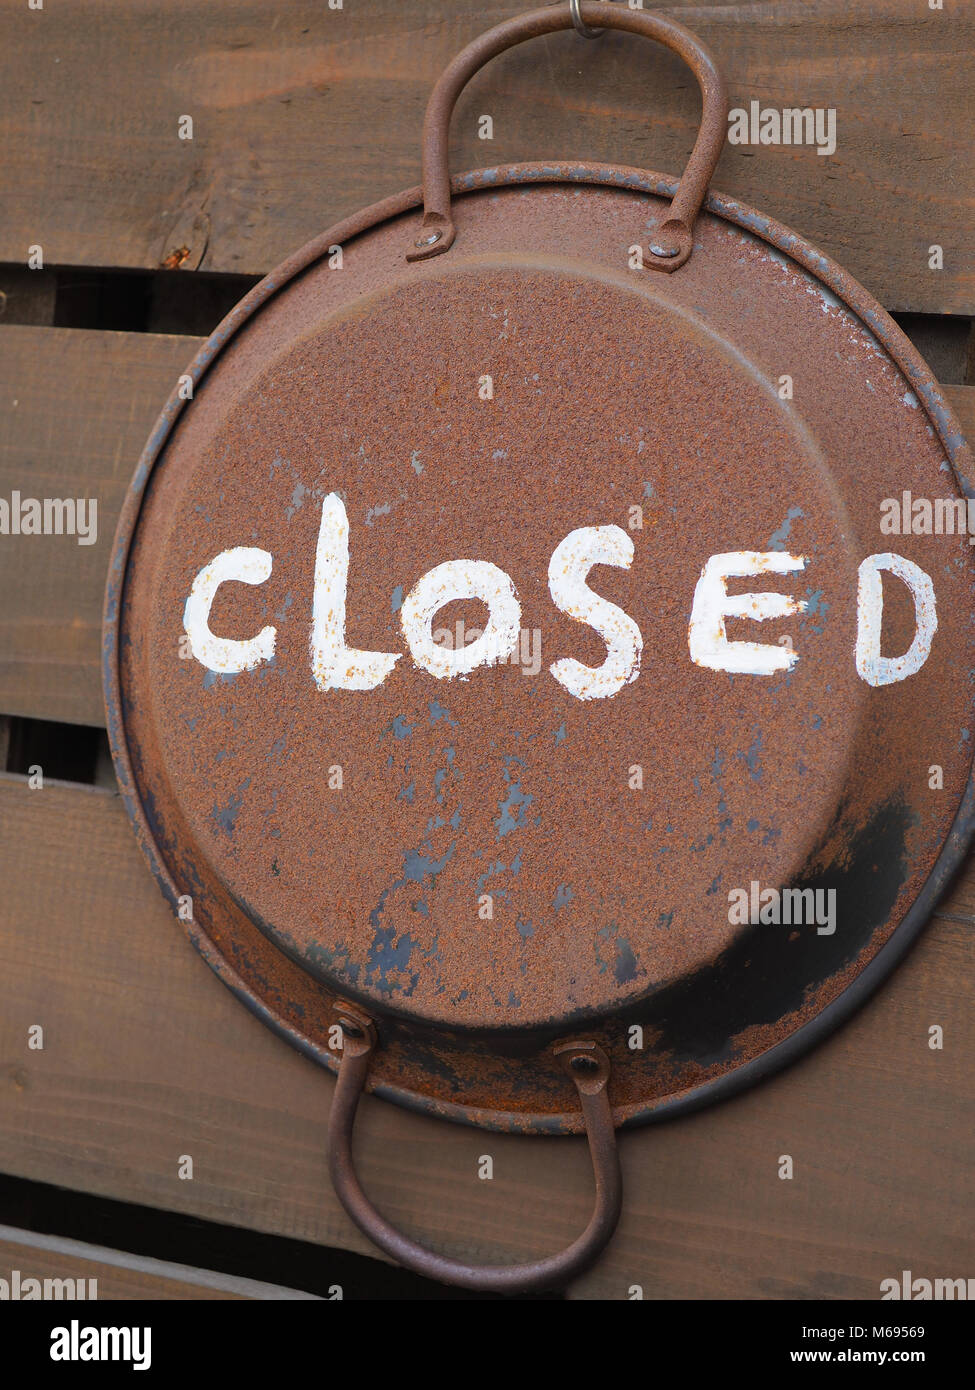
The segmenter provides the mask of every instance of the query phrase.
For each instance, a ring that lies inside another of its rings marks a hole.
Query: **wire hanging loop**
[[[579,8],[580,0],[569,0],[569,7],[573,25],[577,33],[582,37],[589,39],[594,39],[604,34],[605,29],[589,27],[583,20]]]

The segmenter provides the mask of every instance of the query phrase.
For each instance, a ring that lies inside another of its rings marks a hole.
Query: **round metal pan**
[[[446,120],[465,76],[514,41],[566,25],[567,13],[547,9],[495,29],[447,70],[428,114],[423,184],[335,225],[261,282],[222,323],[181,378],[149,440],[119,522],[106,601],[104,667],[109,733],[125,804],[153,871],[199,952],[242,1001],[292,1044],[332,1071],[363,1037],[357,1086],[447,1118],[528,1133],[590,1132],[578,1049],[593,1053],[616,1126],[677,1114],[729,1094],[789,1061],[843,1020],[897,963],[925,921],[972,837],[972,557],[967,535],[890,534],[891,500],[910,495],[965,505],[970,460],[956,420],[926,365],[872,296],[800,236],[728,197],[704,191],[724,135],[723,88],[700,44],[670,20],[583,3],[581,17],[666,41],[693,63],[705,96],[705,125],[684,179],[588,163],[503,166],[446,179]],[[782,922],[786,889],[805,913]]]

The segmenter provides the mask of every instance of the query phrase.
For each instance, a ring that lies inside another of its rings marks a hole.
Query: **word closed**
[[[456,559],[439,564],[422,575],[402,602],[400,618],[403,637],[416,667],[439,679],[466,678],[477,668],[506,661],[517,648],[522,611],[512,578],[487,560]],[[598,667],[588,667],[567,656],[548,667],[550,675],[578,700],[609,699],[638,677],[644,640],[634,618],[590,589],[587,579],[594,565],[629,569],[635,553],[630,535],[616,524],[573,529],[554,549],[548,565],[548,589],[557,610],[596,631],[606,645],[606,657]],[[762,621],[803,613],[807,602],[781,592],[728,593],[728,579],[801,573],[806,558],[779,552],[734,551],[710,556],[696,585],[688,630],[689,657],[698,667],[763,677],[792,669],[799,658],[792,646],[728,639],[726,618]],[[926,662],[937,627],[935,592],[930,577],[913,562],[890,552],[868,556],[858,568],[856,671],[871,687],[892,684],[916,673]],[[343,501],[334,493],[324,498],[315,559],[310,656],[312,676],[319,690],[370,691],[382,684],[403,653],[352,649],[346,644],[349,522]],[[229,580],[259,586],[272,574],[273,559],[265,549],[241,546],[222,551],[196,575],[184,608],[184,625],[192,656],[210,671],[226,675],[252,670],[274,657],[277,629],[269,624],[248,640],[223,639],[210,631],[209,616],[218,588]],[[906,584],[915,605],[915,632],[909,651],[898,657],[881,656],[884,570]],[[452,601],[478,599],[488,608],[488,621],[476,640],[455,650],[435,642],[432,625],[436,612]]]

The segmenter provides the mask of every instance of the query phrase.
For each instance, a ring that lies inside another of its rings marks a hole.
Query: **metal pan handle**
[[[597,1190],[592,1215],[583,1233],[562,1252],[538,1261],[505,1266],[476,1266],[444,1257],[407,1238],[379,1213],[363,1191],[354,1167],[351,1149],[354,1120],[377,1039],[372,1023],[360,1015],[342,1011],[339,1017],[344,1032],[343,1051],[328,1126],[329,1168],[334,1188],[350,1218],[376,1246],[405,1266],[421,1274],[446,1283],[481,1291],[516,1293],[562,1284],[585,1268],[607,1244],[617,1225],[622,1201],[622,1184],[612,1113],[607,1094],[609,1063],[605,1053],[592,1042],[567,1042],[554,1048],[579,1093]]]
[[[624,31],[660,42],[683,58],[697,78],[703,97],[702,121],[697,138],[666,218],[655,232],[644,265],[668,273],[680,267],[692,253],[693,227],[725,140],[728,104],[724,82],[710,53],[688,29],[664,15],[584,0],[576,7],[583,25]],[[407,253],[407,260],[416,261],[444,253],[454,242],[448,155],[449,122],[457,98],[470,77],[494,56],[527,39],[574,27],[574,10],[567,4],[532,11],[504,22],[481,35],[458,54],[442,74],[429,98],[423,129],[423,187],[424,213],[420,234]]]

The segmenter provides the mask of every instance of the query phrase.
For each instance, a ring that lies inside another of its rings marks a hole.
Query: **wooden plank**
[[[314,1295],[274,1285],[164,1261],[155,1260],[63,1238],[47,1236],[7,1226],[0,1226],[0,1280],[5,1281],[8,1299],[16,1288],[21,1299],[25,1292],[58,1300],[119,1300],[322,1301]],[[24,1283],[31,1278],[40,1282],[40,1293],[35,1294],[33,1287]]]
[[[333,1083],[243,1010],[197,958],[161,899],[135,847],[116,795],[55,784],[30,792],[22,779],[5,776],[0,788],[0,1170],[36,1180],[375,1254],[345,1217],[327,1183],[324,1131]],[[975,871],[971,866],[953,898],[891,981],[844,1029],[796,1067],[743,1097],[686,1120],[621,1137],[627,1199],[621,1227],[609,1253],[571,1292],[579,1298],[625,1298],[636,1283],[648,1298],[878,1298],[880,1281],[908,1267],[927,1276],[965,1275],[975,1260],[969,1174],[973,1112],[975,1023],[970,1005]],[[412,1114],[367,1097],[356,1135],[365,1187],[393,1218],[437,1247],[488,1261],[536,1256],[570,1241],[584,1223],[591,1200],[584,1143],[489,1134]],[[180,1182],[176,1166],[184,1153],[194,1158],[194,1179]],[[779,1159],[788,1152],[795,1162],[795,1179],[779,1180]],[[28,1028],[44,1026],[44,1050],[27,1049]],[[494,1158],[494,1180],[478,1180],[478,1158]],[[928,1029],[944,1028],[944,1050],[930,1050]]]
[[[350,0],[339,10],[306,0],[269,10],[265,0],[168,0],[83,0],[31,10],[23,0],[1,0],[0,41],[18,60],[9,66],[0,100],[7,172],[0,210],[0,259],[23,265],[31,245],[42,245],[46,264],[156,267],[175,259],[187,267],[261,274],[339,217],[419,180],[419,129],[430,86],[457,50],[489,26],[526,8],[524,0],[473,5],[467,0]],[[687,0],[667,7],[711,45],[729,82],[732,105],[835,109],[838,147],[830,158],[809,147],[727,145],[714,184],[791,225],[840,261],[890,308],[961,313],[975,310],[975,262],[969,174],[975,12],[959,2],[934,11],[921,0],[782,0],[770,3]],[[696,83],[673,54],[616,33],[592,43],[560,33],[501,56],[460,100],[453,137],[453,167],[462,169],[518,159],[588,158],[679,172],[699,119]],[[944,246],[944,269],[928,270],[928,247]],[[477,138],[482,113],[494,117],[494,140]],[[193,139],[179,139],[181,117],[193,117]]]
[[[0,589],[6,598],[0,616],[0,712],[95,725],[104,724],[100,678],[100,623],[105,576],[119,508],[149,431],[175,381],[199,346],[201,339],[173,336],[14,327],[0,330],[0,497],[18,488],[23,495],[97,497],[98,505],[97,543],[87,546],[68,536],[4,536],[0,548]],[[975,439],[975,387],[953,386],[945,388],[966,432]]]
[[[100,619],[108,561],[120,506],[152,424],[176,380],[197,349],[199,339],[171,336],[10,327],[0,330],[0,495],[8,499],[15,489],[24,497],[93,498],[97,500],[97,538],[94,544],[80,544],[77,536],[4,535],[0,547],[0,586],[4,599],[0,626],[0,712],[95,725],[103,724],[100,663]]]

